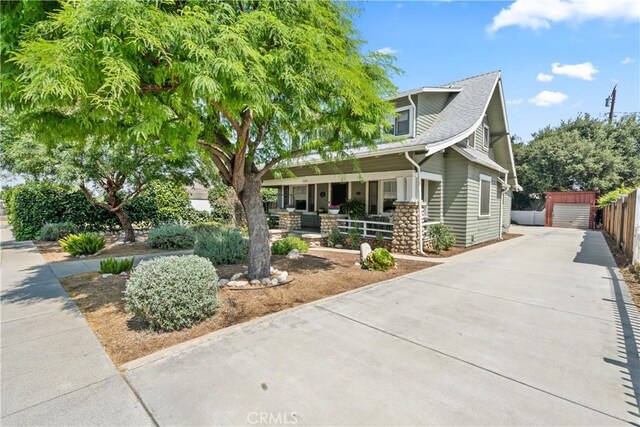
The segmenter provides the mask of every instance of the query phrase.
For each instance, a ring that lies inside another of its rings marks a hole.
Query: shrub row
[[[80,191],[48,182],[31,182],[3,189],[2,198],[9,221],[13,228],[14,236],[17,240],[37,239],[44,225],[66,223],[76,226],[77,230],[88,231],[106,231],[119,229],[119,223],[116,217],[105,210],[92,206]],[[211,221],[211,213],[197,211],[191,207],[188,194],[180,185],[161,182],[153,183],[125,208],[132,222],[139,228],[147,228],[170,222],[184,222],[191,223]],[[51,236],[59,225],[45,230],[47,236]]]

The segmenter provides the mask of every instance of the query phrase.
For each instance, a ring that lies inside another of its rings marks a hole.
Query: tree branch
[[[261,178],[274,166],[278,163],[284,160],[286,160],[282,158],[275,158],[265,164],[261,170],[257,174],[259,178]],[[303,150],[293,150],[288,158],[289,159],[290,159],[298,157],[302,154],[303,154]]]
[[[110,210],[110,207],[107,205],[96,201],[92,194],[89,191],[86,186],[84,182],[81,182],[79,185],[80,188],[85,197],[90,204],[95,207],[99,207],[106,210]]]

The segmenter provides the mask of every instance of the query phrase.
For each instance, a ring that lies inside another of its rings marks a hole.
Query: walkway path
[[[67,296],[53,273],[31,242],[15,242],[7,225],[3,222],[1,232],[0,337],[1,371],[0,422],[3,426],[22,425],[137,425],[154,425],[143,406],[106,354],[75,305]]]
[[[124,366],[129,381],[160,425],[237,425],[258,423],[311,425],[626,425],[639,422],[640,368],[638,344],[640,317],[601,234],[593,231],[535,228],[517,230],[528,235],[461,254],[445,264],[224,330],[142,358]]]

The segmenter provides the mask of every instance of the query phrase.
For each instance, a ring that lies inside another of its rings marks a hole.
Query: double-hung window
[[[307,185],[298,185],[292,187],[292,193],[296,211],[297,210],[301,210],[306,211],[307,209]]]
[[[413,117],[412,116],[413,108],[409,106],[396,109],[396,115],[389,120],[391,125],[389,133],[396,136],[407,136],[412,134]]]
[[[383,181],[382,184],[383,212],[392,212],[395,210],[394,203],[397,199],[397,180],[390,180],[388,181]]]
[[[484,125],[483,130],[483,135],[484,139],[483,144],[484,142],[484,148],[487,149],[489,148],[490,135],[490,131],[488,126],[486,125]]]
[[[486,175],[481,174],[479,177],[479,216],[490,216],[490,209],[491,201],[490,203],[491,193],[491,177]]]

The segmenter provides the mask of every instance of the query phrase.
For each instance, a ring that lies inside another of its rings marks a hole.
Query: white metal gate
[[[553,208],[552,226],[557,227],[574,228],[589,229],[590,210],[590,204],[575,203],[554,203]]]

